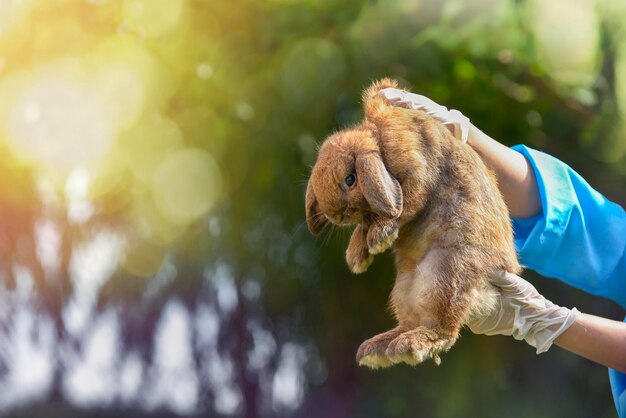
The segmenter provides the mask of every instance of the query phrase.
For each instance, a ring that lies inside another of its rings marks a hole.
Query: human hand
[[[468,324],[470,330],[476,334],[495,335],[510,335],[519,340],[524,340],[530,345],[537,349],[537,354],[547,351],[557,337],[569,328],[581,314],[576,308],[570,309],[558,306],[546,299],[529,282],[516,275],[502,271],[490,277],[490,281],[499,291],[499,303],[496,308],[489,316],[473,318]]]
[[[436,103],[425,96],[416,94],[393,88],[380,89],[380,94],[388,100],[392,105],[415,109],[422,109],[448,126],[455,137],[466,144],[468,137],[471,124],[470,120],[457,110],[453,109],[448,110],[447,108]]]

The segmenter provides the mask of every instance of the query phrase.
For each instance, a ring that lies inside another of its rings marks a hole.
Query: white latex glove
[[[571,326],[581,313],[576,308],[570,309],[558,306],[543,297],[530,283],[518,276],[504,271],[491,277],[491,283],[500,290],[499,306],[490,316],[471,320],[468,325],[472,332],[477,334],[494,335],[510,335],[519,340],[524,340],[530,345],[536,348],[538,354],[548,350],[556,338]]]
[[[416,94],[393,88],[380,89],[380,94],[384,96],[391,104],[414,109],[422,109],[448,126],[455,137],[465,143],[467,142],[469,131],[471,124],[470,120],[457,110],[453,109],[448,110],[447,108],[436,103],[425,96]]]

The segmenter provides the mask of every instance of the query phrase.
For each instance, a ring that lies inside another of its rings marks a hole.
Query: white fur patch
[[[431,250],[426,255],[415,267],[413,271],[405,271],[399,272],[392,293],[392,303],[397,312],[398,316],[403,319],[412,318],[416,319],[414,326],[424,325],[429,326],[433,325],[432,310],[432,292],[438,285],[435,281],[436,265],[442,252],[441,251]]]

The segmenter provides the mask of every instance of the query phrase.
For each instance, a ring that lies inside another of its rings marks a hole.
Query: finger
[[[465,130],[461,129],[461,138],[460,138],[463,143],[467,143],[469,136],[469,132],[466,128]]]
[[[490,283],[498,287],[505,289],[509,289],[515,287],[515,280],[518,276],[508,272],[504,270],[498,270],[489,276]]]
[[[397,102],[404,103],[409,103],[413,109],[417,109],[424,108],[431,109],[436,112],[441,106],[437,104],[427,97],[422,95],[407,92],[403,90],[392,88],[386,88],[379,91],[386,99],[395,103]]]
[[[450,109],[449,111],[452,117],[453,117],[460,120],[467,119],[461,112],[455,109]]]
[[[529,297],[531,295],[538,294],[537,290],[531,283],[519,276],[515,274],[508,272],[504,272],[503,274],[499,274],[495,276],[495,280],[491,283],[499,287],[504,291],[514,294],[524,295],[525,297]]]
[[[380,89],[379,93],[384,96],[387,100],[392,101],[405,101],[405,96],[404,92],[398,89],[392,88],[391,88]]]
[[[426,107],[435,109],[442,108],[442,106],[436,103],[429,98],[425,96],[414,93],[405,92],[405,97],[412,102],[418,104],[422,105]]]
[[[460,139],[460,133],[459,128],[457,124],[454,124],[452,133],[453,135],[456,139]]]

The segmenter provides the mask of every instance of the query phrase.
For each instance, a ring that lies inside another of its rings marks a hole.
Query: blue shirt
[[[530,219],[513,219],[515,241],[521,264],[545,276],[556,278],[581,290],[613,300],[626,309],[626,261],[624,254],[626,247],[626,215],[621,206],[611,202],[595,190],[579,175],[564,163],[544,153],[520,145],[512,148],[521,153],[530,161],[536,176],[541,197],[542,213]],[[609,368],[609,376],[616,408],[620,418],[626,418],[626,376]]]

